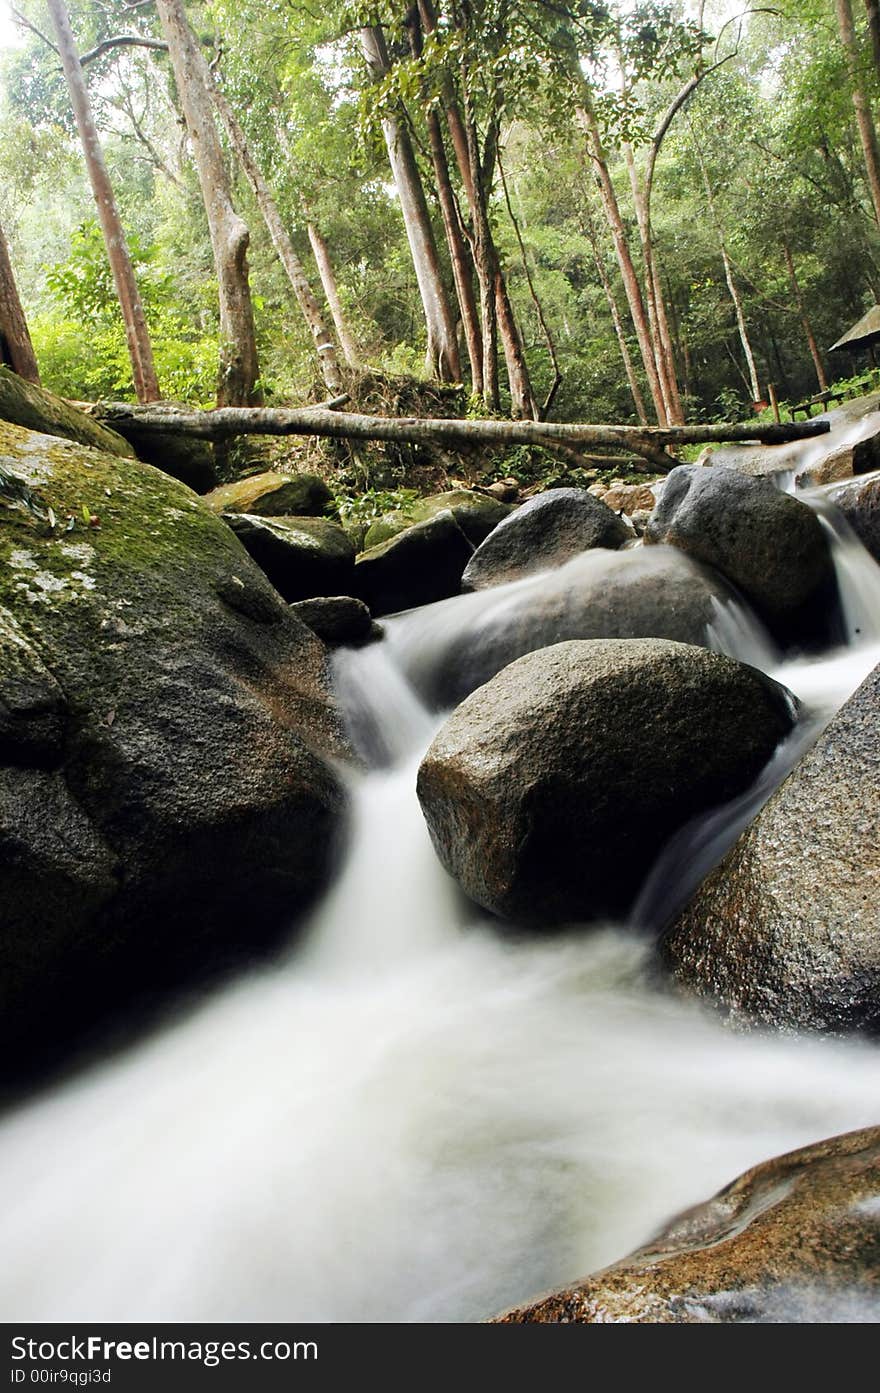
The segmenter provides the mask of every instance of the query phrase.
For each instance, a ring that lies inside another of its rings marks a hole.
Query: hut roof
[[[874,304],[865,315],[832,345],[829,351],[846,350],[855,350],[880,342],[880,305]]]

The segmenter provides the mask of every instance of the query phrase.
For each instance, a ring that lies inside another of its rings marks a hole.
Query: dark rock
[[[355,591],[368,605],[372,613],[380,616],[450,597],[458,592],[464,568],[473,552],[473,547],[449,510],[444,510],[426,522],[418,523],[360,555],[355,564]]]
[[[217,487],[218,482],[213,448],[210,442],[171,431],[160,433],[138,429],[137,418],[123,421],[121,433],[132,446],[140,459],[156,467],[187,485],[199,494],[206,494]],[[181,403],[153,403],[152,412],[181,410]]]
[[[317,476],[306,473],[291,475],[270,471],[246,477],[212,490],[204,500],[215,513],[231,512],[273,517],[286,516],[321,516],[333,499],[327,484]]]
[[[484,592],[459,600],[461,623],[448,627],[439,613],[436,632],[429,614],[419,618],[419,633],[410,633],[403,657],[410,677],[426,701],[441,710],[452,707],[511,662],[529,652],[569,639],[620,638],[662,638],[706,646],[708,625],[715,617],[714,597],[729,594],[724,584],[674,549],[660,546],[611,552],[590,551],[557,570],[501,590]]]
[[[706,882],[663,940],[662,955],[678,980],[690,990],[719,1001],[736,1019],[790,1027],[835,1030],[880,1026],[880,859],[876,834],[880,823],[880,671],[878,667],[837,714],[813,748],[788,777]]]
[[[461,585],[464,590],[479,590],[559,566],[581,552],[591,548],[616,549],[628,538],[628,530],[609,508],[585,490],[562,488],[547,491],[529,500],[496,527],[476,551],[465,570]]]
[[[830,496],[858,537],[874,559],[880,562],[880,471],[839,486],[832,490]]]
[[[374,631],[378,626],[374,625],[369,609],[363,602],[350,596],[316,598],[298,602],[290,606],[296,617],[330,647],[361,644],[377,636]]]
[[[815,1144],[752,1168],[707,1202],[683,1213],[638,1252],[575,1285],[500,1316],[500,1323],[715,1323],[874,1322],[880,1302],[880,1128],[868,1128]]]
[[[222,515],[251,556],[282,596],[290,602],[330,595],[345,594],[351,589],[354,577],[355,547],[341,526],[325,518],[301,517],[263,517],[233,512]]]
[[[544,926],[571,920],[592,921],[625,914],[663,844],[690,818],[735,796],[748,787],[793,723],[788,693],[756,670],[700,648],[659,640],[565,642],[518,659],[463,702],[442,727],[423,760],[418,777],[418,794],[438,857],[471,899],[507,919]]]
[[[834,571],[829,546],[817,516],[808,506],[777,489],[769,480],[750,477],[729,469],[718,470],[684,465],[671,470],[646,532],[646,542],[673,544],[697,560],[715,568],[741,592],[778,638],[789,639],[825,632],[830,601],[835,593]]]
[[[0,420],[24,427],[30,430],[71,440],[122,457],[134,457],[135,450],[124,438],[69,402],[34,384],[27,382],[5,366],[0,365]]]
[[[282,935],[328,877],[346,798],[328,760],[345,749],[327,683],[325,648],[294,618],[230,531],[186,487],[146,464],[0,425],[0,463],[7,475],[18,477],[58,522],[53,526],[22,505],[0,501],[0,1055],[4,1075],[36,1065],[91,1028],[106,1011],[124,1012],[135,996],[159,992]],[[100,505],[100,526],[79,521],[84,503]]]

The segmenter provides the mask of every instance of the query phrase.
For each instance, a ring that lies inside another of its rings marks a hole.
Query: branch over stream
[[[569,459],[581,449],[597,447],[617,448],[638,455],[658,471],[667,472],[680,462],[666,449],[677,445],[743,441],[780,444],[828,433],[831,424],[819,419],[796,423],[744,423],[654,427],[484,419],[380,417],[337,410],[347,399],[339,398],[321,405],[296,409],[224,407],[208,411],[182,409],[167,405],[137,406],[127,403],[104,403],[97,413],[102,421],[124,435],[129,428],[138,432],[173,433],[220,441],[243,434],[304,435],[357,440],[376,440],[454,446],[532,444],[558,451]]]

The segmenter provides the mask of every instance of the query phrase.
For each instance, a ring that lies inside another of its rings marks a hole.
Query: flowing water
[[[849,643],[820,659],[783,660],[740,600],[720,592],[706,642],[773,672],[805,701],[805,718],[751,795],[678,837],[644,888],[631,924],[525,939],[512,936],[465,902],[436,860],[415,798],[415,768],[442,716],[422,703],[411,680],[420,663],[483,612],[553,582],[541,578],[392,620],[385,643],[337,656],[336,682],[368,772],[350,773],[355,818],[350,851],[336,883],[283,961],[252,972],[127,1052],[8,1115],[1,1127],[0,1309],[5,1320],[474,1320],[619,1258],[679,1209],[706,1197],[751,1164],[821,1137],[879,1121],[880,1051],[865,1043],[734,1035],[698,1007],[667,994],[654,980],[647,932],[722,852],[788,767],[880,656],[880,571],[853,538],[837,530],[834,543]],[[635,551],[620,559],[589,564],[640,565]]]

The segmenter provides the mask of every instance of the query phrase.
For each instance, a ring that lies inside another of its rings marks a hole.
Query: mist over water
[[[5,1320],[474,1320],[622,1257],[679,1209],[702,1200],[749,1166],[793,1147],[879,1120],[880,1051],[867,1043],[733,1035],[708,1013],[663,991],[650,974],[651,940],[633,927],[614,926],[525,939],[510,934],[464,900],[435,857],[415,795],[418,759],[442,718],[422,705],[406,673],[408,644],[423,654],[480,609],[511,602],[498,593],[455,600],[391,622],[391,642],[337,655],[335,679],[367,771],[350,773],[355,823],[347,863],[285,960],[247,975],[136,1047],[8,1115],[0,1126],[0,1188],[6,1199],[0,1223],[0,1309]],[[789,743],[802,749],[875,661],[880,630],[853,620],[850,645],[827,658],[782,661],[747,609],[724,594],[706,641],[771,670],[807,703],[806,718]],[[655,918],[766,796],[794,755],[789,748],[750,796],[682,837],[642,892],[643,923]],[[880,579],[838,534],[835,547],[845,607],[850,577],[858,597]]]

